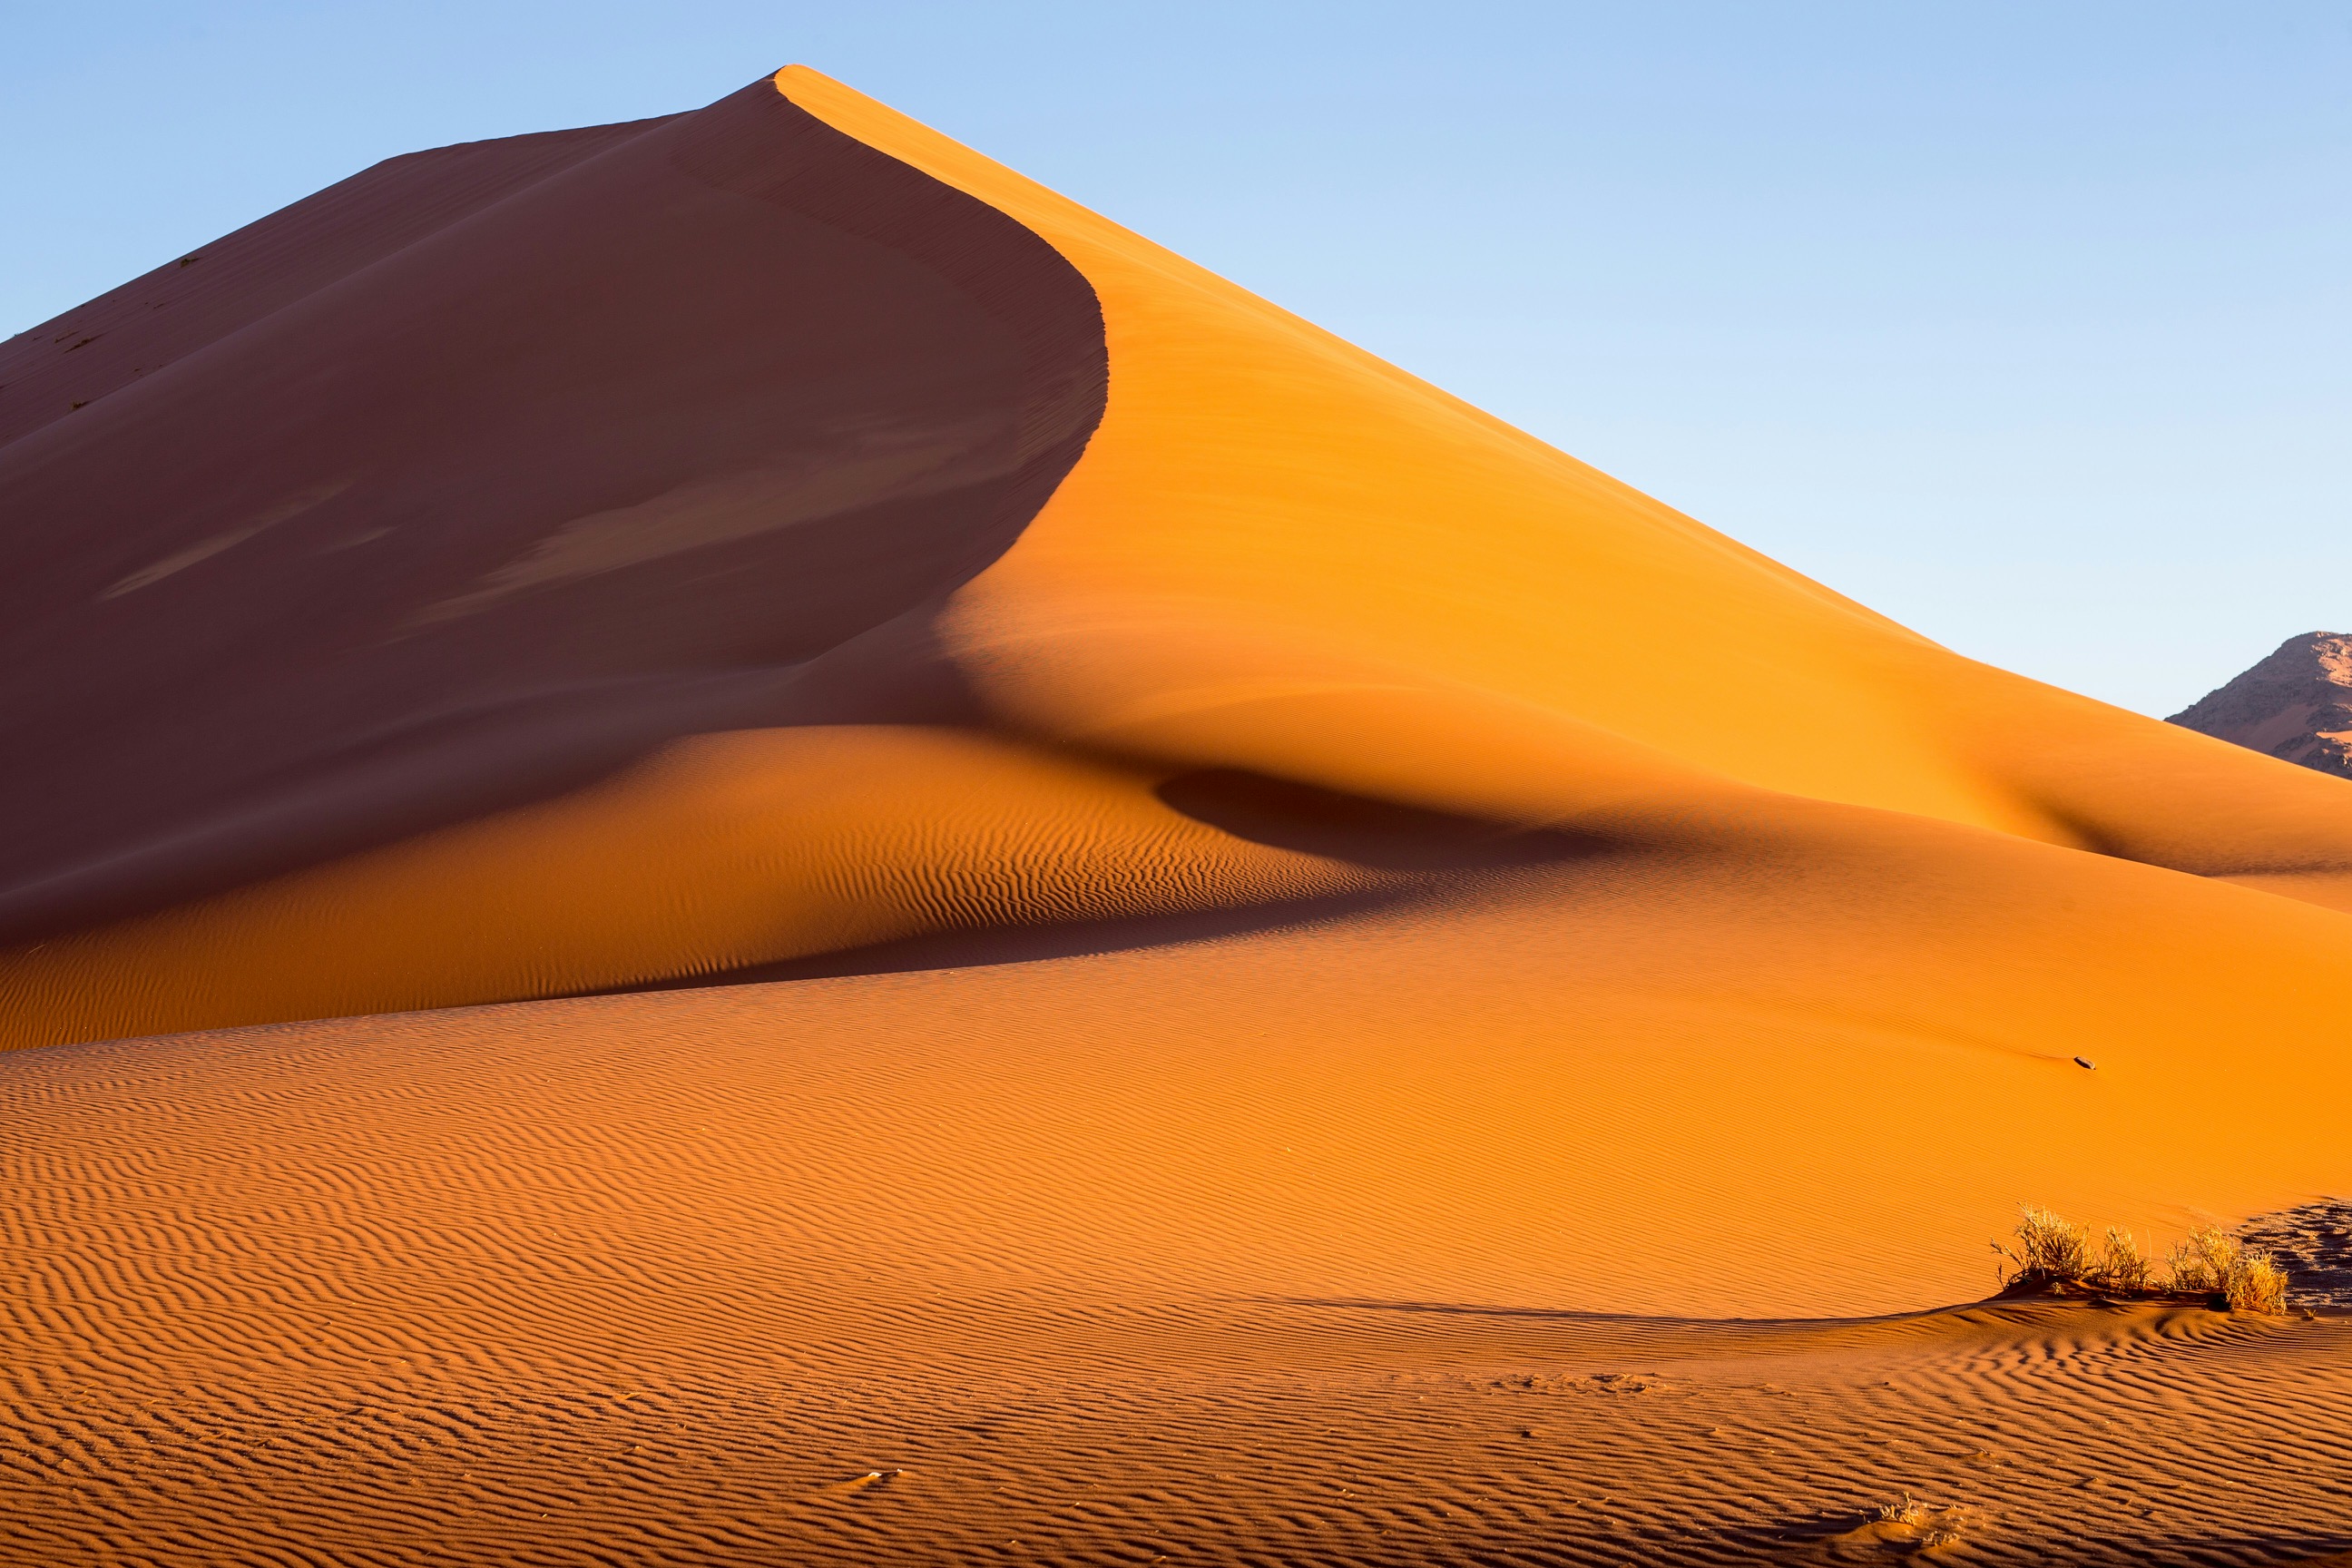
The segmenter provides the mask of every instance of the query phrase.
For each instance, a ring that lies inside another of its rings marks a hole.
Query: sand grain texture
[[[20,1053],[7,1076],[10,1303],[5,1541],[26,1560],[89,1563],[1278,1562],[1282,1563],[1881,1561],[1919,1544],[1872,1518],[1901,1492],[1958,1513],[1969,1554],[2000,1562],[2264,1563],[2352,1546],[2347,1322],[2238,1319],[2197,1310],[2021,1303],[1882,1318],[1727,1320],[1657,1310],[1727,1289],[1801,1307],[1948,1274],[1930,1237],[1753,1238],[1773,1152],[1736,1150],[1717,1167],[1713,1233],[1730,1279],[1621,1271],[1672,1214],[1564,1211],[1675,1110],[1706,1100],[1720,1059],[1653,1076],[1628,1060],[1564,1075],[1553,1050],[1338,1053],[1293,1044],[1279,989],[1204,999],[1216,944],[954,973],[600,999]],[[1263,939],[1270,976],[1355,987],[1432,934],[1412,921]],[[1115,987],[1143,1007],[1142,1031],[1099,1003]],[[1579,1138],[1546,1136],[1582,1097]]]

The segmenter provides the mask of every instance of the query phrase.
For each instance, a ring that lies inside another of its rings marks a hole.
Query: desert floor
[[[1580,1113],[1552,1055],[1420,1057],[1287,1046],[1286,1003],[1181,1000],[1266,947],[1308,1006],[1368,952],[1393,961],[1411,918],[998,966],[703,989],[62,1047],[0,1058],[10,1215],[1,1530],[10,1561],[71,1563],[2275,1562],[2352,1561],[2352,1254],[2341,1208],[2304,1207],[2273,1227],[2300,1265],[2298,1316],[2257,1319],[2199,1307],[1983,1300],[1922,1311],[1854,1310],[1905,1295],[1966,1302],[1992,1286],[1990,1254],[1922,1210],[1916,1237],[1870,1206],[1870,1194],[1791,1203],[1719,1126],[1671,1143],[1693,1095],[1672,1116],[1626,1100],[1593,1157],[1629,1174],[1614,1206],[1562,1215],[1552,1184],[1587,1181],[1540,1129],[1587,1113],[1612,1091],[1596,1058]],[[1721,1145],[1724,1225],[1689,1225],[1640,1151]],[[1088,1029],[1089,1000],[1140,1007],[1116,1036]]]

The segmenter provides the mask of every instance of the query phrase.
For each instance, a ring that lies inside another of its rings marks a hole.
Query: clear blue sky
[[[2294,632],[2352,623],[2352,4],[2159,0],[1613,0],[1607,4],[969,3],[261,0],[12,0],[1,7],[0,332],[17,331],[380,158],[423,146],[688,109],[792,60],[833,73],[1966,653],[2149,712],[2180,707]],[[1721,661],[1727,701],[1738,700],[1739,663],[1693,625],[1693,656]]]

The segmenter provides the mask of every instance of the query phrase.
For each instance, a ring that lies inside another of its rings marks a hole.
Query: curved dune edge
[[[1961,658],[805,67],[779,72],[778,90],[828,122],[1013,215],[1076,263],[1103,300],[1115,384],[1097,439],[1013,549],[960,594],[951,619],[962,657],[1009,715],[1048,732],[1202,756],[1197,723],[1166,735],[1151,716],[1173,704],[1197,714],[1234,686],[1351,663],[1392,685],[1399,672],[1565,717],[1735,781],[1814,798],[1918,813],[2207,875],[2331,873],[2352,868],[2352,816],[2343,790],[2237,749]],[[1486,782],[1482,809],[1514,793],[1522,816],[1554,817],[1577,809],[1576,782],[1532,776]],[[1448,757],[1423,758],[1415,792],[1432,803],[1471,804]],[[1324,763],[1333,779],[1376,762],[1370,742]]]

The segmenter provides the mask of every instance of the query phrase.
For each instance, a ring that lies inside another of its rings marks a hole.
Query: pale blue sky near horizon
[[[691,109],[793,60],[835,75],[1963,653],[2156,715],[2180,708],[2294,634],[2352,621],[2352,4],[1650,0],[1643,4],[851,4],[182,0],[89,0],[38,9],[17,0],[0,6],[10,91],[0,99],[0,334],[17,331],[383,157],[425,146]],[[1702,621],[1690,641],[1739,701],[1740,649],[1713,645]]]

